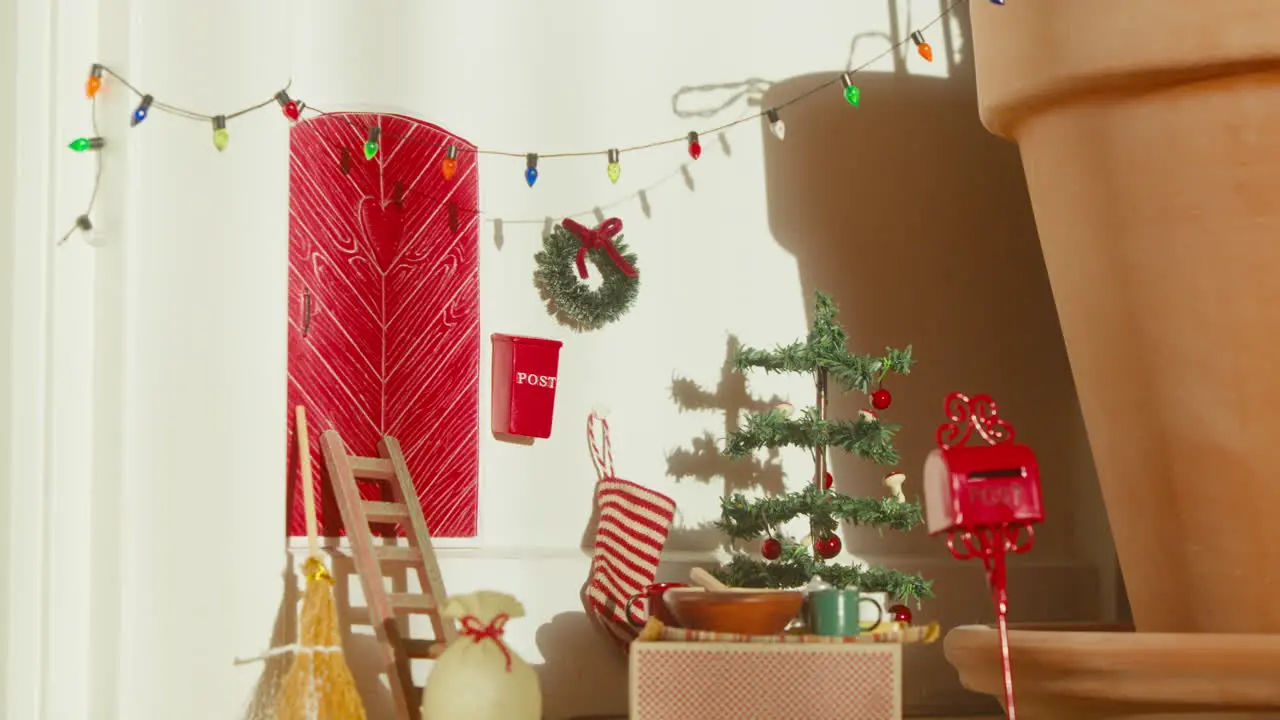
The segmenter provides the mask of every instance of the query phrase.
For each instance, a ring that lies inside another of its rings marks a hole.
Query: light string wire
[[[101,152],[94,152],[94,162],[95,166],[93,183],[89,198],[84,211],[58,240],[57,245],[63,245],[78,231],[88,232],[94,228],[90,217],[94,208],[101,184],[103,169],[103,162]],[[97,117],[97,102],[96,97],[90,99],[91,105],[91,127],[94,137],[100,136]]]
[[[860,73],[914,41],[909,32],[906,37],[860,65],[837,74],[826,81],[764,110],[697,132],[698,137],[716,135],[739,125],[766,117],[805,100],[842,82],[845,77]],[[278,91],[271,98],[221,116],[208,114],[152,99],[150,108],[189,120],[208,123],[219,117],[229,120],[266,108],[277,101]],[[690,136],[686,135],[651,142],[603,150],[582,151],[536,154],[539,159],[572,158],[637,152],[687,142]],[[530,153],[467,147],[451,142],[425,140],[417,137],[382,134],[379,129],[379,138],[452,149],[457,152],[525,159]],[[88,231],[93,227],[90,218],[98,193],[103,171],[101,153],[95,151],[95,177],[86,209],[57,243],[63,245],[77,230]],[[916,28],[915,32],[923,33],[941,22],[968,0],[953,0],[937,16]],[[140,99],[149,96],[108,66],[98,64],[93,67],[117,81]],[[299,101],[300,111],[317,117],[354,115],[351,111],[325,111]],[[99,137],[96,96],[91,98],[92,136]],[[343,120],[368,134],[370,127],[356,121]],[[469,211],[478,215],[488,214],[477,207]],[[282,90],[286,95],[292,84],[291,78]],[[360,114],[376,114],[361,110]]]

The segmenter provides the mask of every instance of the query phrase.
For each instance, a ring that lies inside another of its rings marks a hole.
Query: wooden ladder
[[[320,438],[327,471],[351,546],[355,567],[362,585],[371,620],[381,649],[398,720],[418,720],[422,690],[413,684],[409,662],[414,658],[435,659],[457,636],[456,624],[441,617],[440,606],[446,597],[443,582],[423,513],[397,439],[386,435],[379,444],[380,458],[350,456],[339,433],[331,428]],[[390,567],[416,570],[421,593],[390,593],[384,585],[384,570]],[[408,545],[376,544],[370,523],[401,525],[405,528]],[[401,619],[412,614],[427,614],[432,622],[434,636],[430,641],[408,637],[408,622]],[[390,486],[393,502],[363,500],[357,481],[377,481]]]

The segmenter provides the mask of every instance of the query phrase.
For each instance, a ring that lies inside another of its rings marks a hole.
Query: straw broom
[[[333,579],[320,556],[314,491],[305,408],[299,405],[296,409],[297,434],[309,549],[309,557],[305,564],[306,584],[300,617],[299,645],[291,667],[285,676],[276,711],[276,720],[366,720],[365,709],[342,651],[336,604],[332,593]]]

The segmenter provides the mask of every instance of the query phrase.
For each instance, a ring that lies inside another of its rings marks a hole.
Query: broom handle
[[[309,447],[309,439],[305,408],[299,404],[296,408],[297,443],[299,451],[299,461],[302,481],[306,527],[310,557],[319,557],[317,522],[311,453]]]

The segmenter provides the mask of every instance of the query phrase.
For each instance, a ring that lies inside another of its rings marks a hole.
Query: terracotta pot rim
[[[1115,623],[1062,621],[1054,622],[1012,623],[1008,626],[1010,631],[1016,631],[1020,633],[1035,632],[1067,632],[1118,633],[1135,632],[1133,624]],[[995,631],[997,627],[993,624],[970,624],[955,626],[954,630],[965,629],[978,629]]]
[[[1110,632],[1104,631],[1064,632],[1065,622],[1056,630],[1010,630],[1009,641],[1020,698],[1039,709],[1056,708],[1059,713],[1045,717],[1070,718],[1099,717],[1130,718],[1196,713],[1258,711],[1273,712],[1280,707],[1280,691],[1273,679],[1280,665],[1280,635]],[[944,656],[959,674],[963,686],[997,698],[1004,691],[996,631],[989,626],[971,625],[953,628],[944,639]],[[1099,627],[1095,624],[1079,623],[1076,627]]]
[[[1104,0],[1075,0],[1069,3],[1024,3],[1018,6],[996,7],[987,2],[970,4],[982,121],[994,134],[1013,139],[1022,120],[1056,104],[1109,96],[1125,96],[1215,78],[1258,73],[1272,73],[1280,68],[1280,56],[1274,38],[1275,19],[1280,18],[1280,3],[1260,0],[1218,0],[1211,14],[1199,3],[1172,3],[1159,0],[1131,0],[1121,3]],[[1141,28],[1141,40],[1136,42],[1132,28]],[[1206,22],[1222,32],[1205,32]]]
[[[1225,646],[1240,650],[1280,651],[1280,634],[1172,633],[1134,632],[1130,626],[1093,623],[1041,623],[1043,624],[1010,625],[1009,640],[1010,646],[1040,649],[1062,649],[1064,636],[1071,635],[1074,642],[1087,641],[1093,649],[1105,649],[1110,653],[1139,652],[1146,653],[1154,649],[1166,649],[1172,652],[1197,652]],[[992,625],[966,625],[954,627],[947,634],[943,642],[947,646],[982,646],[996,642],[996,630]]]

